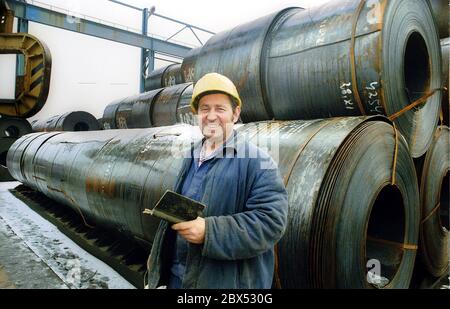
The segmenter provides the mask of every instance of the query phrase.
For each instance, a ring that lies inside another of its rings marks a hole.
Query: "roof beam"
[[[54,11],[27,3],[14,0],[6,0],[14,12],[15,17],[21,18],[30,21],[67,30],[108,40],[133,46],[152,50],[158,53],[184,58],[191,48],[140,34],[116,28],[110,26],[84,19],[79,19],[67,18],[66,14]]]

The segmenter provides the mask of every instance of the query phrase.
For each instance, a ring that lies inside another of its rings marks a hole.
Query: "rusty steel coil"
[[[160,68],[149,73],[145,80],[145,91],[155,90],[156,89],[168,87],[175,85],[184,83],[183,75],[181,69],[181,64],[170,64],[170,65]]]
[[[39,132],[62,131],[94,131],[100,129],[100,125],[96,118],[91,114],[87,112],[83,111],[76,111],[72,112],[68,112],[64,114],[60,115],[56,115],[51,117],[46,120],[40,120],[38,119],[31,122],[33,132]]]
[[[0,114],[0,138],[7,137],[14,138],[18,138],[24,135],[31,133],[32,129],[30,123],[26,119],[9,117],[1,116]]]
[[[46,45],[35,37],[26,33],[0,33],[0,54],[21,54],[24,58],[24,75],[16,75],[16,93],[14,99],[0,99],[0,115],[23,118],[31,117],[39,112],[45,104],[48,97],[50,86],[52,60],[50,51]],[[6,20],[3,19],[3,12],[0,11],[0,28]]]
[[[278,245],[277,253],[279,266],[276,277],[283,288],[309,287],[322,288],[404,288],[408,287],[415,261],[420,216],[417,178],[405,139],[382,117],[351,117],[309,121],[277,122],[273,121],[240,125],[238,129],[239,136],[252,142],[269,151],[278,164],[289,194],[289,213],[286,233]],[[7,157],[7,164],[14,178],[58,201],[71,207],[81,214],[87,224],[108,226],[145,243],[152,242],[158,219],[141,213],[146,208],[153,207],[165,191],[174,185],[185,153],[193,141],[202,137],[197,127],[186,125],[130,130],[110,130],[94,132],[35,133],[22,137],[11,147]]]
[[[154,101],[162,90],[163,89],[158,89],[150,91],[141,94],[116,100],[105,107],[102,120],[104,129],[133,128],[144,128],[152,126],[151,119],[151,109]]]
[[[449,194],[450,150],[450,139],[449,128],[446,126],[439,126],[436,131],[433,142],[425,157],[423,164],[420,181],[421,218],[420,241],[420,255],[428,272],[435,277],[439,277],[448,272],[449,266],[449,254],[448,250],[449,236]]]
[[[400,0],[396,1],[380,0],[348,0],[344,1],[331,1],[323,5],[305,10],[290,8],[239,26],[212,36],[203,47],[194,50],[183,60],[182,69],[186,81],[196,82],[203,74],[214,71],[228,76],[237,86],[243,100],[242,121],[247,122],[274,119],[280,120],[311,119],[339,116],[373,115],[378,114],[390,116],[407,140],[413,157],[419,157],[425,153],[431,143],[432,135],[437,125],[439,109],[442,95],[441,64],[441,55],[436,26],[429,4],[421,0]]]
[[[193,90],[192,83],[187,83],[154,90],[134,96],[129,97],[115,101],[108,105],[105,109],[102,121],[105,129],[145,128],[172,125],[179,123],[196,124],[197,120],[192,113],[189,105]]]
[[[200,48],[192,50],[184,59],[182,65],[182,70],[185,81],[198,81],[205,73],[216,72],[223,74],[232,80],[235,84],[243,101],[242,119],[246,122],[273,119],[273,114],[265,94],[265,86],[266,82],[263,67],[267,57],[266,37],[270,35],[272,27],[302,9],[298,8],[288,8],[250,22],[240,25],[228,31],[221,32],[213,36]]]

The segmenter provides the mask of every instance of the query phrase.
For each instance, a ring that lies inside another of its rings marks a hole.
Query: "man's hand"
[[[181,237],[183,237],[187,241],[194,244],[201,244],[204,242],[205,234],[205,219],[198,216],[195,220],[184,222],[179,223],[172,225],[172,229],[176,230]]]

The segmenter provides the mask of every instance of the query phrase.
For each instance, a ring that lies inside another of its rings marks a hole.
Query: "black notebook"
[[[151,215],[168,221],[172,223],[176,223],[193,220],[202,215],[203,210],[205,207],[205,205],[187,197],[170,190],[167,190],[161,198],[157,203],[153,209],[145,209],[142,213]]]

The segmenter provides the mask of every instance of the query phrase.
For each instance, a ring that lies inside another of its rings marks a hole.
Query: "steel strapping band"
[[[423,224],[431,218],[432,216],[440,207],[441,206],[439,202],[432,210],[421,222],[421,224]]]

